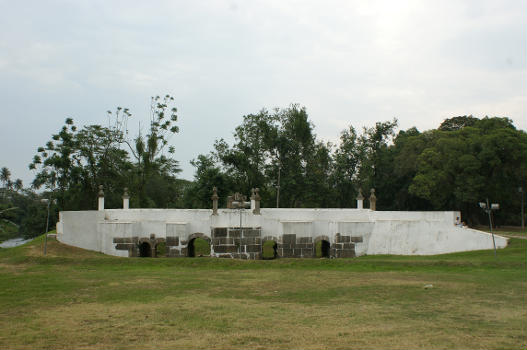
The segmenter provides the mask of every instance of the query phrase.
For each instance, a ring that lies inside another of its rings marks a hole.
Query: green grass
[[[351,259],[282,259],[253,261],[221,259],[158,258],[154,259],[118,258],[63,245],[53,240],[48,242],[48,256],[42,256],[43,236],[23,246],[0,251],[0,348],[90,348],[201,348],[242,349],[329,348],[452,349],[525,349],[527,344],[526,239],[512,239],[506,249],[499,250],[495,259],[492,250],[429,256],[367,256]]]

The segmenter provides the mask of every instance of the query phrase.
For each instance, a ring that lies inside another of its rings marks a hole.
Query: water
[[[22,245],[23,244],[30,241],[32,239],[17,238],[13,238],[15,239],[10,239],[0,243],[0,248],[10,248]]]

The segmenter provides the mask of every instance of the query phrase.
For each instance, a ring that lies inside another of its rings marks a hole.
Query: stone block
[[[293,246],[291,244],[287,244],[279,243],[277,245],[277,249],[292,249]]]
[[[340,250],[339,252],[338,250],[336,257],[341,258],[351,258],[355,257],[355,251],[353,250]]]
[[[342,249],[347,250],[354,250],[355,248],[355,244],[353,243],[345,243],[341,246],[343,246]]]
[[[314,255],[313,249],[302,249],[301,251],[301,255],[306,258],[310,258],[314,257],[315,253]]]
[[[181,240],[180,243],[180,245],[187,245],[188,241],[187,243],[187,240]]]
[[[350,241],[350,236],[339,236],[341,237],[336,237],[336,241],[339,243],[349,243]]]
[[[227,237],[227,228],[223,227],[212,228],[212,238],[221,237]]]
[[[233,245],[234,243],[234,239],[232,238],[221,238],[221,244],[224,245]]]
[[[240,239],[241,245],[245,245],[254,244],[254,239],[252,238],[242,238]]]
[[[241,235],[241,230],[239,229],[229,229],[228,234],[229,237],[234,238],[239,238]]]
[[[296,234],[284,234],[282,237],[282,242],[285,244],[296,244]]]
[[[261,229],[244,229],[243,232],[243,236],[246,237],[260,237],[261,235]]]
[[[169,257],[180,257],[182,256],[180,250],[175,248],[171,248],[170,250],[169,248],[167,253]]]
[[[294,255],[294,250],[292,249],[278,249],[279,255],[282,257],[293,257]]]
[[[312,243],[312,238],[310,237],[299,237],[298,239],[297,237],[297,242],[295,243],[300,244],[298,243],[303,244]]]
[[[362,236],[359,236],[355,237],[350,237],[350,241],[355,243],[359,243],[363,242],[363,238]]]
[[[116,244],[123,243],[124,243],[124,238],[114,237],[113,239],[113,243],[118,243]]]
[[[302,256],[302,249],[295,249],[297,248],[293,249],[293,253],[292,257],[297,258],[301,258]]]
[[[214,248],[214,252],[217,253],[234,253],[238,251],[237,247],[234,245],[221,245],[219,246],[215,246]]]
[[[261,245],[247,245],[245,251],[250,253],[254,253],[261,252]]]
[[[214,246],[225,245],[233,245],[234,243],[234,239],[232,238],[214,238],[216,239],[212,239],[212,243]]]
[[[130,246],[132,246],[132,244],[122,243],[117,243],[115,249],[118,250],[129,250]]]
[[[178,246],[179,244],[179,237],[167,237],[166,240],[166,245],[169,246]]]

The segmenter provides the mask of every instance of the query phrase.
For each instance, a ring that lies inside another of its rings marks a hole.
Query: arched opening
[[[315,256],[318,258],[329,258],[330,256],[330,245],[329,241],[325,240],[319,240],[315,245]]]
[[[147,242],[142,242],[139,246],[139,256],[142,257],[151,257],[152,253],[150,244]]]
[[[197,237],[190,240],[187,247],[188,251],[188,257],[195,257],[210,256],[210,252],[211,250],[210,245],[208,241],[202,238],[198,237]]]
[[[262,258],[268,260],[277,258],[278,254],[277,253],[277,243],[273,240],[267,240],[269,241],[265,241],[262,247]]]

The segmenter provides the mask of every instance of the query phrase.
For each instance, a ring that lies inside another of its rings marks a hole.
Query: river
[[[23,244],[30,241],[32,239],[26,239],[19,237],[21,238],[15,238],[7,240],[1,243],[0,244],[0,248],[10,248],[22,245]]]

